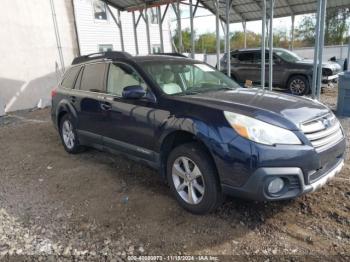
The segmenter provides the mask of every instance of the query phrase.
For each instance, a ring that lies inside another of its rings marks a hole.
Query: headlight
[[[241,136],[258,143],[269,145],[282,144],[291,144],[298,145],[302,143],[297,136],[292,132],[286,129],[278,127],[256,119],[243,115],[230,112],[224,111],[224,115],[227,120],[235,131]]]

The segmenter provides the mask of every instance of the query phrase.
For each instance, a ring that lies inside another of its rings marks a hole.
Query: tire
[[[310,93],[310,87],[308,79],[304,76],[300,75],[295,75],[297,76],[292,76],[289,80],[287,86],[291,94],[296,95],[303,96],[301,95],[306,95]]]
[[[171,190],[180,205],[185,209],[194,214],[205,214],[213,211],[222,203],[222,193],[215,166],[211,158],[205,150],[197,143],[188,143],[179,146],[172,150],[167,161],[167,179]],[[189,171],[186,176],[185,165],[186,161],[188,163]],[[192,195],[188,193],[192,191]]]
[[[65,149],[68,153],[75,154],[81,152],[84,148],[80,145],[74,122],[69,114],[66,114],[61,118],[59,127],[60,127],[59,131],[62,142]]]

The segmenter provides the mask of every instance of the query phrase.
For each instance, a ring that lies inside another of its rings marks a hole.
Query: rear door
[[[247,80],[251,80],[251,81],[255,82],[259,80],[260,72],[260,65],[257,63],[256,58],[256,52],[252,51],[245,51],[247,52],[243,52],[239,53],[237,58],[238,60],[237,68],[236,70],[239,81],[244,82]]]
[[[98,145],[102,142],[101,138],[103,117],[105,110],[103,109],[104,97],[106,91],[105,87],[106,75],[106,63],[96,63],[85,65],[80,79],[77,79],[80,83],[79,91],[73,99],[75,99],[78,106],[78,126],[79,134],[90,143]]]

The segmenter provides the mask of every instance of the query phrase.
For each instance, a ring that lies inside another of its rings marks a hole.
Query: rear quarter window
[[[105,93],[106,91],[105,84],[104,84],[106,69],[106,64],[104,63],[98,63],[94,64],[90,64],[85,66],[82,77],[80,87],[81,90],[89,91],[94,92],[101,92]]]
[[[77,66],[79,67],[74,67],[70,68],[64,77],[64,78],[61,83],[61,86],[65,88],[71,89],[73,88],[78,74],[81,68],[81,67]]]

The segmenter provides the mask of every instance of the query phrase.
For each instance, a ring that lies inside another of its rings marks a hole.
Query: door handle
[[[107,102],[101,102],[100,106],[102,110],[107,111],[111,110],[112,108],[111,104]]]
[[[76,97],[74,96],[70,96],[71,102],[75,103],[74,102],[76,101]]]

